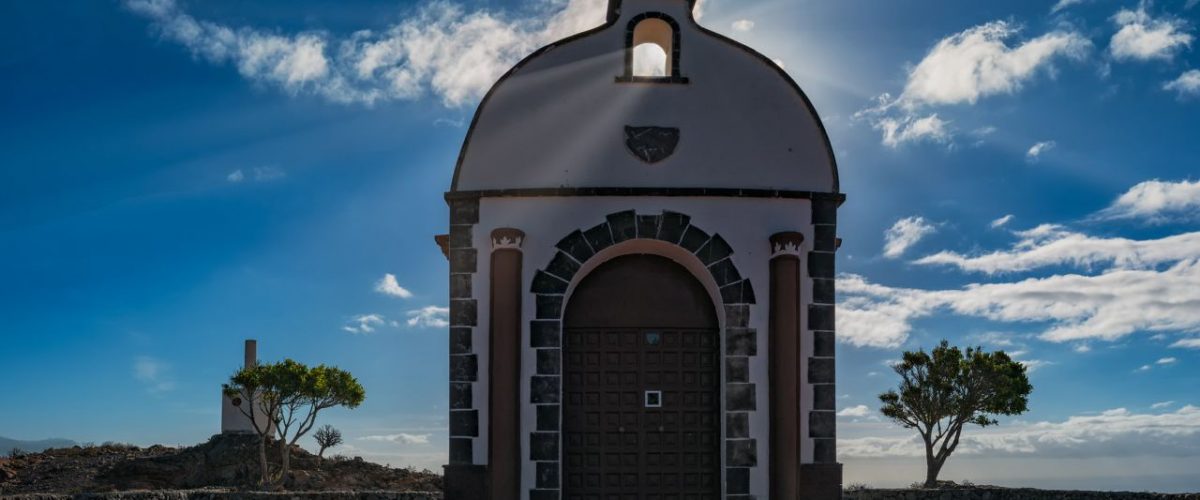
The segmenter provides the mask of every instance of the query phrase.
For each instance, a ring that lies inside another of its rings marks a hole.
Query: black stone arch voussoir
[[[584,263],[606,248],[628,240],[645,239],[662,241],[684,248],[697,257],[704,265],[719,288],[722,302],[726,306],[757,303],[751,280],[744,277],[733,262],[734,248],[719,234],[711,234],[692,224],[691,216],[666,210],[660,214],[644,215],[630,210],[609,214],[604,222],[592,227],[575,230],[563,238],[555,245],[556,253],[548,264],[536,272],[531,284],[530,293],[548,298],[538,300],[539,319],[560,319],[565,305],[562,297]]]

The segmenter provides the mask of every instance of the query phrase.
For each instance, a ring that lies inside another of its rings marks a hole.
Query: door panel
[[[668,330],[568,328],[566,335],[564,430],[564,495],[568,500],[649,499],[709,500],[719,498],[720,483],[719,370],[718,335],[716,329],[690,329]],[[661,407],[647,407],[647,391],[661,391]]]

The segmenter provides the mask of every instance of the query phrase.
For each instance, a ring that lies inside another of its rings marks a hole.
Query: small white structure
[[[473,119],[446,199],[450,207],[450,233],[438,239],[450,261],[450,362],[449,465],[445,467],[446,500],[567,500],[601,498],[656,498],[818,500],[840,498],[842,469],[836,457],[834,295],[837,209],[843,201],[834,155],[819,116],[797,84],[775,63],[750,48],[697,25],[692,14],[695,0],[610,0],[607,24],[540,49],[517,65],[490,90]]]
[[[257,432],[250,419],[244,414],[242,410],[248,402],[242,401],[242,398],[231,398],[222,393],[222,411],[221,430],[222,434],[253,434]],[[257,364],[257,345],[256,340],[246,339],[244,350],[244,368],[251,368]],[[264,411],[255,411],[255,419],[259,424],[259,429],[267,428],[269,422]],[[274,426],[270,424],[269,431],[274,432]]]

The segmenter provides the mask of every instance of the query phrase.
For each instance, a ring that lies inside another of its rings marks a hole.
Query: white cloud
[[[921,142],[948,143],[952,136],[948,122],[942,119],[936,114],[920,117],[910,114],[897,117],[886,117],[876,120],[872,126],[883,133],[883,144],[894,148],[904,143]]]
[[[1160,365],[1171,365],[1177,363],[1179,359],[1172,357],[1167,357],[1159,359],[1154,363]]]
[[[270,166],[265,166],[263,167],[256,167],[252,169],[253,176],[255,181],[262,182],[277,180],[286,177],[286,172],[278,167]]]
[[[134,377],[146,387],[147,391],[153,394],[157,394],[170,391],[175,388],[175,382],[170,376],[171,366],[164,361],[148,356],[140,356],[134,359],[133,368]]]
[[[858,406],[848,407],[841,410],[836,415],[840,417],[848,417],[861,418],[866,417],[872,413],[866,405],[856,405]]]
[[[460,128],[464,127],[466,123],[464,119],[437,118],[433,122],[435,126],[443,126],[456,128]]]
[[[1091,47],[1090,41],[1079,33],[1067,31],[1054,31],[1015,45],[1007,43],[1019,30],[1006,21],[995,21],[973,27],[940,40],[923,59],[909,70],[904,90],[897,99],[886,93],[877,98],[875,105],[855,113],[855,118],[866,118],[882,135],[884,144],[893,147],[903,142],[922,140],[948,142],[952,135],[947,121],[934,114],[920,112],[921,107],[960,104],[974,104],[981,98],[994,95],[1015,93],[1041,70],[1052,71],[1051,63],[1057,58],[1083,59]]]
[[[755,27],[756,23],[750,20],[744,19],[740,19],[732,23],[733,30],[741,32],[746,32],[751,31]]]
[[[1058,275],[1015,282],[971,284],[959,289],[931,290],[889,287],[872,283],[857,275],[842,275],[838,280],[839,291],[843,296],[837,314],[839,338],[852,345],[892,348],[900,346],[911,332],[913,321],[943,312],[1007,323],[1037,323],[1047,325],[1039,337],[1052,343],[1088,340],[1114,340],[1139,332],[1200,332],[1200,261],[1191,258],[1166,269],[1116,269],[1094,276]]]
[[[1008,348],[1017,347],[1024,348],[1025,344],[1014,339],[1018,337],[1017,334],[1002,332],[990,331],[981,333],[973,334],[968,337],[970,342],[982,344],[989,346],[1004,347]]]
[[[1036,162],[1040,159],[1041,155],[1055,148],[1057,143],[1054,141],[1043,141],[1035,144],[1027,151],[1026,156],[1027,161]]]
[[[1186,24],[1180,20],[1167,17],[1154,19],[1145,11],[1146,4],[1142,3],[1137,10],[1121,9],[1112,19],[1119,29],[1110,40],[1110,52],[1114,59],[1146,61],[1151,60],[1172,60],[1178,51],[1190,45],[1194,37],[1186,32]]]
[[[1014,219],[1014,215],[1009,214],[994,220],[990,223],[990,227],[994,229],[999,228],[1005,226]]]
[[[906,105],[975,103],[979,98],[991,95],[1013,93],[1034,76],[1039,69],[1048,67],[1056,57],[1083,58],[1092,44],[1079,33],[1060,31],[1051,32],[1011,47],[1006,42],[1018,32],[1017,28],[1004,21],[995,21],[971,28],[943,39],[910,71],[907,83],[899,101]]]
[[[1058,225],[1046,224],[1029,230],[1014,232],[1020,238],[1010,249],[977,255],[966,255],[950,251],[944,251],[913,261],[925,265],[950,265],[964,271],[992,274],[1027,271],[1048,266],[1067,265],[1086,268],[1104,265],[1124,269],[1144,269],[1200,257],[1200,232],[1185,233],[1152,240],[1133,240],[1119,237],[1109,238],[1096,237],[1072,231]]]
[[[922,217],[913,216],[898,220],[891,228],[886,231],[885,236],[884,257],[894,259],[902,256],[906,250],[917,243],[925,237],[936,232],[937,228]]]
[[[150,20],[163,38],[184,45],[195,56],[217,65],[231,64],[248,80],[280,88],[291,94],[316,95],[333,102],[371,104],[382,101],[414,99],[432,91],[449,107],[460,107],[477,101],[503,73],[520,59],[541,46],[601,24],[606,14],[605,3],[593,0],[538,0],[529,19],[515,18],[486,10],[468,11],[450,2],[430,2],[403,21],[378,31],[363,30],[343,39],[333,39],[329,33],[316,30],[287,35],[250,27],[236,28],[194,18],[182,10],[174,0],[125,0],[126,7]]]
[[[444,328],[448,326],[449,307],[428,306],[420,309],[411,310],[406,313],[407,318],[403,323],[411,328]],[[342,327],[344,331],[355,334],[373,334],[377,329],[386,325],[397,329],[402,325],[400,321],[390,320],[380,314],[364,314],[352,318]]]
[[[1151,407],[1153,409],[1164,409],[1174,405],[1176,401],[1163,401],[1165,402],[1160,402],[1152,404]]]
[[[1171,348],[1183,348],[1200,349],[1200,337],[1196,338],[1187,338],[1179,340],[1170,345]]]
[[[405,445],[422,445],[430,443],[431,434],[398,433],[389,435],[372,435],[359,438],[361,440],[383,442],[393,442]]]
[[[249,178],[257,182],[267,182],[280,179],[286,177],[286,172],[279,168],[270,166],[264,167],[255,167],[249,170],[249,175],[242,169],[237,169],[226,176],[227,181],[234,183],[241,183]]]
[[[1139,331],[1151,334],[1200,332],[1200,236],[1200,232],[1180,234],[1149,241],[1095,237],[1048,224],[1015,233],[1020,239],[1010,249],[979,255],[966,255],[945,251],[914,261],[919,264],[951,265],[965,271],[993,274],[1028,271],[1051,266],[1070,266],[1101,269],[1097,275],[1061,274],[1010,282],[972,283],[957,289],[928,290],[879,286],[858,275],[839,275],[839,290],[843,293],[838,313],[840,339],[853,345],[892,348],[900,346],[908,337],[916,320],[946,313],[1006,323],[1030,323],[1045,326],[1039,337],[1052,342],[1074,342],[1076,351],[1087,352],[1087,340],[1115,340]],[[1178,341],[1173,347],[1200,347],[1200,340],[1190,339]],[[1032,369],[1046,363],[1029,360]]]
[[[1174,182],[1156,180],[1139,183],[1120,196],[1108,207],[1096,214],[1099,219],[1144,219],[1150,222],[1165,222],[1175,219],[1200,217],[1200,181],[1182,181]]]
[[[384,316],[377,314],[366,314],[353,317],[348,321],[347,325],[343,326],[343,330],[350,333],[361,334],[367,334],[376,332],[376,328],[385,324],[385,320]]]
[[[1122,408],[1105,411],[1097,415],[1072,416],[1061,422],[1018,423],[985,429],[973,428],[964,432],[956,456],[1003,456],[1061,458],[1127,457],[1151,455],[1175,457],[1200,457],[1200,407],[1188,405],[1174,412],[1154,414],[1137,414]],[[925,449],[915,433],[905,437],[875,437],[838,439],[839,456],[869,458],[896,457],[923,457]]]
[[[997,127],[989,125],[977,128],[971,131],[971,135],[981,139],[994,134],[998,130]]]
[[[1200,95],[1200,70],[1190,70],[1181,74],[1178,78],[1163,85],[1164,90],[1173,91],[1177,92],[1180,97],[1193,96]]]
[[[1051,9],[1051,13],[1057,13],[1069,7],[1081,4],[1088,0],[1059,0]]]
[[[1032,360],[1014,360],[1025,366],[1028,373],[1032,373],[1038,370],[1043,367],[1056,364],[1051,361],[1034,359]]]
[[[976,139],[971,143],[971,147],[980,147],[986,143],[988,137],[994,134],[998,129],[994,126],[990,126],[979,127],[968,132],[968,135]]]
[[[448,315],[449,317],[449,308],[436,306],[428,306],[420,309],[409,311],[408,316],[407,325],[411,327],[426,328],[444,328],[449,326]]]
[[[400,286],[395,275],[388,273],[377,282],[374,290],[379,293],[400,298],[407,299],[413,296],[412,292]]]

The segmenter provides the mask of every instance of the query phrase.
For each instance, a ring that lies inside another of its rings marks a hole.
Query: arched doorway
[[[602,499],[682,498],[704,500],[720,498],[720,375],[719,324],[713,303],[703,285],[682,266],[669,259],[654,255],[630,255],[615,258],[597,267],[580,282],[569,299],[564,318],[565,339],[563,428],[565,500]]]

